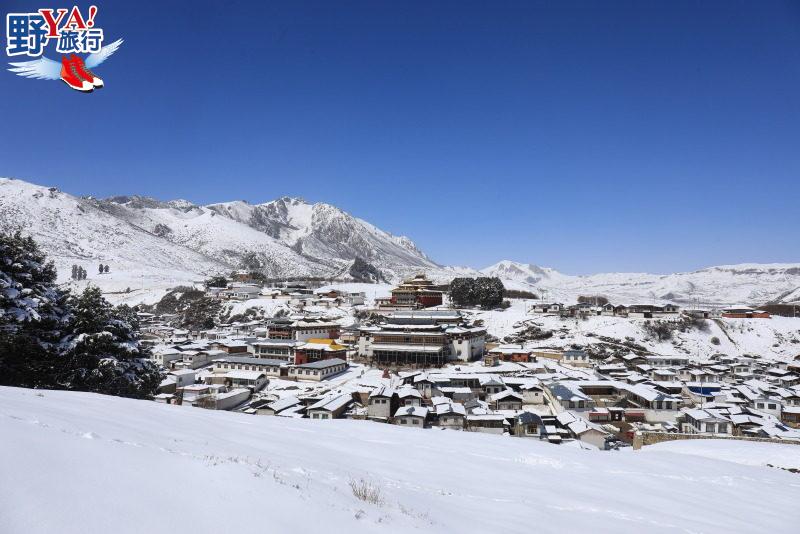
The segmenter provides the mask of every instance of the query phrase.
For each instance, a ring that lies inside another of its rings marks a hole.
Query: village
[[[263,285],[235,277],[229,284],[203,288],[207,297],[224,302],[275,301],[283,310],[273,316],[215,324],[213,328],[193,330],[170,326],[170,316],[139,312],[142,340],[152,348],[153,358],[168,373],[154,400],[167,404],[239,412],[244,414],[317,420],[355,419],[422,429],[443,429],[486,433],[609,450],[676,439],[711,438],[800,442],[800,355],[785,361],[750,355],[730,355],[720,352],[707,357],[642,353],[634,350],[599,355],[578,347],[555,349],[544,340],[506,343],[493,337],[474,311],[447,306],[447,293],[420,273],[391,289],[391,296],[371,298],[364,292],[292,282]],[[566,317],[611,316],[631,321],[770,321],[770,312],[743,306],[721,309],[683,309],[676,305],[581,302],[573,305],[525,301],[525,315]]]

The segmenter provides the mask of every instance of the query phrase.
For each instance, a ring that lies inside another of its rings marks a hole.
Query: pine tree
[[[136,314],[128,307],[114,309],[103,297],[98,288],[90,286],[80,295],[71,297],[69,302],[72,310],[72,317],[69,325],[71,334],[60,380],[61,384],[66,388],[137,398],[150,398],[163,378],[157,365],[149,359],[149,351],[140,345],[136,332]]]
[[[452,304],[456,306],[466,306],[475,304],[476,300],[475,291],[475,280],[472,278],[454,278],[449,285],[449,294]]]
[[[76,280],[78,276],[78,266],[75,264],[72,265],[71,279]]]
[[[107,263],[104,268],[104,272],[107,273],[109,273],[109,266]]]
[[[103,274],[104,269],[104,265],[102,264],[103,263],[99,264],[99,274]]]
[[[505,288],[500,279],[496,277],[478,277],[476,280],[476,289],[477,303],[481,305],[483,309],[488,309],[496,307],[502,304]]]
[[[55,284],[56,272],[52,262],[48,262],[31,237],[23,237],[19,232],[12,235],[0,233],[0,384],[28,387],[51,387],[54,382],[55,369],[57,361],[54,356],[59,351],[59,342],[67,325],[66,293],[59,290]]]
[[[479,277],[477,278],[456,278],[450,283],[449,290],[449,295],[452,303],[457,306],[472,306],[479,305],[486,309],[493,308],[502,304],[505,289],[500,279],[496,277]]]

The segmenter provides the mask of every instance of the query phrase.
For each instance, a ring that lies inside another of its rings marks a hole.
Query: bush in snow
[[[349,482],[353,495],[358,499],[381,507],[385,502],[380,489],[379,485],[363,479],[357,480],[350,480]]]
[[[676,328],[676,326],[668,321],[647,321],[642,327],[649,336],[659,341],[666,341],[672,338],[673,332]]]

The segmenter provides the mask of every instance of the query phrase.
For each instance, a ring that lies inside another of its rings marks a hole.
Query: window
[[[721,433],[727,433],[727,424],[721,423],[718,426],[718,432]]]
[[[716,425],[712,423],[706,423],[706,432],[713,433],[716,431]]]
[[[763,409],[764,407],[764,403],[757,403],[757,407]]]
[[[419,425],[419,420],[417,419],[413,419],[412,422],[415,425]]]
[[[771,403],[768,405],[768,409],[774,410],[775,408],[776,410],[776,404]]]

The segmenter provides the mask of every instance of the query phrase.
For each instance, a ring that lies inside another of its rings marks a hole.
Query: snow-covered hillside
[[[266,531],[280,533],[321,531],[332,533],[375,532],[568,532],[674,532],[735,533],[758,531],[777,533],[797,532],[800,489],[796,475],[779,469],[726,461],[698,451],[702,443],[688,450],[604,452],[548,444],[533,440],[451,431],[411,429],[363,421],[339,420],[321,422],[218,412],[80,393],[0,388],[0,462],[4,479],[0,487],[0,520],[4,534],[115,532],[147,533],[193,532],[197,533]],[[374,504],[357,499],[349,484],[363,481],[379,492]],[[770,444],[746,443],[749,457],[784,455]]]
[[[572,303],[581,295],[605,295],[614,302],[623,304],[672,302],[687,306],[713,306],[747,304],[762,304],[773,301],[783,303],[800,302],[800,264],[746,264],[711,267],[697,271],[664,275],[641,273],[609,273],[584,276],[569,276],[552,269],[505,260],[481,270],[484,275],[499,277],[519,285],[551,301]]]
[[[676,329],[669,340],[657,340],[645,327],[648,320],[609,316],[594,316],[583,319],[572,318],[564,319],[554,315],[528,313],[536,301],[514,300],[511,307],[506,310],[466,312],[471,318],[483,320],[488,332],[500,340],[523,341],[513,338],[532,326],[541,331],[552,333],[550,337],[529,340],[530,345],[544,348],[601,347],[628,353],[634,346],[648,353],[654,354],[686,356],[694,360],[707,359],[714,354],[721,353],[733,356],[751,355],[778,361],[788,361],[800,354],[800,318],[776,317],[769,319],[730,319],[704,320],[703,329],[688,328],[684,331]]]
[[[158,299],[166,287],[190,282],[198,277],[232,268],[196,250],[163,239],[139,226],[115,217],[111,217],[90,200],[78,198],[51,188],[36,186],[25,182],[0,178],[0,230],[9,231],[19,230],[35,238],[57,267],[60,281],[67,281],[73,264],[85,267],[89,277],[87,281],[98,284],[106,291],[122,292],[130,288],[130,296],[138,301]],[[99,263],[110,264],[110,274],[97,274]]]

